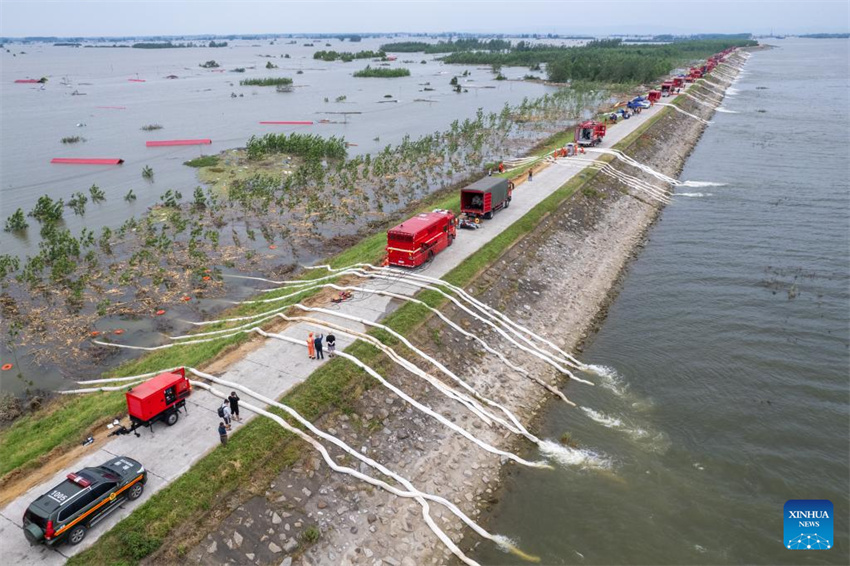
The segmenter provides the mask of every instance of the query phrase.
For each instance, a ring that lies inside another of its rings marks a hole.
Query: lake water
[[[716,181],[726,186],[680,189],[691,196],[677,196],[652,231],[650,241],[632,267],[601,331],[587,347],[582,360],[612,368],[609,378],[595,378],[600,387],[568,386],[568,395],[587,410],[552,403],[541,424],[542,437],[558,438],[567,430],[578,444],[608,462],[609,469],[516,470],[506,479],[504,492],[488,523],[490,530],[516,539],[524,550],[541,555],[543,564],[848,564],[850,485],[850,400],[848,310],[850,303],[850,191],[848,187],[848,40],[797,40],[787,39],[771,50],[754,53],[723,107],[733,113],[717,113],[680,177]],[[783,547],[783,506],[788,499],[830,499],[835,507],[835,547],[816,552],[789,551]],[[516,563],[516,559],[484,544],[476,558],[486,565]]]
[[[351,73],[375,62],[367,59],[346,63],[313,60],[316,50],[356,51],[377,49],[389,38],[369,38],[357,43],[300,39],[292,46],[282,39],[271,42],[234,41],[224,48],[149,49],[56,47],[49,44],[8,44],[0,53],[0,124],[0,221],[20,207],[28,212],[43,193],[67,201],[75,191],[86,191],[94,182],[107,192],[107,202],[89,206],[83,219],[66,210],[66,225],[75,232],[82,228],[116,227],[129,217],[144,212],[168,189],[176,188],[185,194],[196,186],[195,170],[182,165],[188,159],[243,145],[252,134],[300,132],[342,137],[355,144],[349,154],[368,153],[399,142],[408,134],[414,139],[426,134],[447,129],[452,121],[474,117],[478,107],[487,112],[500,111],[506,103],[517,104],[525,97],[536,98],[556,89],[533,83],[495,80],[490,70],[467,66],[447,66],[434,59],[440,55],[402,54],[390,66],[409,68],[412,76],[392,79],[353,78]],[[125,159],[123,166],[51,165],[52,157],[112,157]],[[289,77],[294,80],[293,93],[277,93],[274,87],[239,86],[241,78]],[[4,253],[34,254],[37,241],[1,234]],[[146,140],[211,138],[212,145],[146,148]],[[348,123],[301,126],[260,125],[259,121],[315,121],[324,119]],[[460,82],[469,92],[460,95],[452,91],[448,81],[467,70],[471,75]],[[49,77],[47,85],[15,84],[15,79]],[[528,69],[506,69],[507,78],[522,78]],[[144,180],[140,174],[146,165],[154,170],[154,183]],[[61,144],[61,138],[82,135],[85,143]],[[129,205],[122,197],[132,188],[139,199]],[[204,69],[198,65],[212,59],[220,63],[219,69]],[[149,124],[161,124],[164,129],[148,132],[140,129]],[[347,117],[329,112],[362,112]],[[239,67],[247,69],[243,74],[230,71]],[[269,61],[279,68],[265,69]],[[386,94],[399,102],[387,102]]]

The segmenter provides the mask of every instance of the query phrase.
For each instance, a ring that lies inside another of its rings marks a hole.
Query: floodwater
[[[848,564],[850,485],[850,404],[848,312],[850,301],[850,250],[847,149],[850,126],[845,108],[848,101],[848,40],[787,40],[777,43],[778,49],[754,53],[724,104],[689,159],[681,177],[725,184],[687,189],[664,212],[641,256],[634,262],[603,327],[584,352],[582,360],[611,368],[608,377],[593,377],[599,386],[568,385],[568,394],[582,409],[552,403],[540,424],[542,437],[556,439],[567,431],[597,466],[549,471],[515,470],[505,480],[503,492],[487,523],[491,531],[514,538],[525,551],[542,556],[543,564]],[[830,499],[834,505],[834,548],[822,551],[790,551],[783,547],[783,506],[788,499]],[[517,563],[516,558],[482,543],[476,558],[484,564]]]
[[[106,203],[89,206],[83,220],[66,210],[65,224],[75,232],[82,228],[116,227],[129,217],[146,211],[166,190],[176,188],[186,194],[198,184],[194,169],[182,165],[185,160],[244,145],[250,135],[297,132],[342,137],[354,144],[349,154],[368,153],[399,143],[406,134],[412,138],[447,129],[452,121],[474,117],[477,109],[499,112],[506,103],[517,104],[525,97],[536,98],[556,89],[533,83],[497,80],[490,70],[467,66],[448,66],[423,53],[401,53],[391,67],[409,67],[412,76],[392,79],[352,78],[352,73],[376,62],[366,59],[348,63],[315,61],[312,54],[319,50],[353,51],[378,50],[380,44],[397,39],[369,38],[357,43],[301,39],[293,46],[285,40],[255,42],[236,41],[223,48],[158,49],[56,47],[49,44],[6,44],[11,53],[0,50],[0,124],[0,219],[4,220],[20,206],[26,213],[43,193],[67,201],[73,192],[87,190],[94,182],[108,194]],[[114,157],[126,160],[121,166],[51,165],[52,157]],[[289,77],[294,80],[293,93],[277,93],[274,87],[239,86],[242,78]],[[34,254],[37,242],[2,234],[4,253]],[[211,138],[212,145],[147,148],[145,141]],[[324,119],[343,123],[306,126],[259,125],[259,121],[315,121]],[[448,81],[468,70],[471,76],[459,79],[469,93],[453,93]],[[15,84],[15,79],[49,77],[47,85]],[[522,78],[528,69],[514,68],[503,72],[509,78]],[[84,143],[61,144],[61,138],[82,135]],[[154,169],[153,184],[141,177],[145,165]],[[218,69],[204,69],[198,65],[213,59],[221,65]],[[129,204],[122,197],[132,188],[139,199]],[[162,124],[162,130],[141,131],[148,124]],[[361,112],[346,117],[338,112]],[[268,62],[279,68],[265,69]],[[245,73],[230,72],[241,67]]]
[[[130,217],[142,215],[167,189],[178,189],[187,198],[198,183],[195,170],[182,164],[186,160],[245,145],[251,135],[297,132],[343,137],[352,144],[349,155],[371,153],[400,142],[406,134],[413,138],[448,129],[453,121],[473,118],[480,107],[486,114],[557,90],[549,86],[519,81],[496,81],[491,69],[445,65],[435,59],[441,55],[401,54],[389,66],[409,68],[412,76],[392,79],[352,78],[353,71],[381,64],[367,59],[346,63],[313,60],[317,50],[349,51],[378,50],[381,43],[406,38],[369,38],[357,43],[301,38],[296,40],[232,41],[224,48],[147,49],[57,47],[50,44],[6,44],[0,57],[0,224],[19,207],[29,212],[42,194],[65,200],[97,183],[108,199],[99,205],[89,202],[83,218],[66,209],[63,224],[76,234],[84,227],[97,232],[105,225],[115,229]],[[172,331],[189,331],[188,322],[225,305],[221,299],[204,299],[196,305],[171,305],[163,319],[101,320],[97,330],[124,329],[124,341],[140,346],[159,345],[166,321]],[[36,367],[23,351],[19,357],[6,349],[4,340],[0,347],[2,362],[13,361],[16,369],[0,375],[0,389],[17,393],[32,387],[51,390],[67,386],[64,377],[75,375],[76,367]],[[38,224],[31,219],[26,236],[0,232],[1,253],[24,257],[38,252]],[[295,81],[292,93],[278,93],[274,87],[239,86],[242,78],[289,77]],[[62,165],[49,163],[52,157],[122,158],[125,163],[117,166]],[[147,148],[145,141],[211,138],[212,145]],[[249,296],[256,285],[229,281],[225,299],[236,300]],[[311,126],[259,125],[259,121],[314,121]],[[510,68],[502,71],[510,79],[521,79],[528,69]],[[110,366],[137,354],[124,350],[113,354]],[[49,77],[46,84],[15,84],[16,79]],[[448,82],[456,75],[467,93],[456,94]],[[82,136],[86,142],[62,145],[61,138]],[[218,69],[202,69],[199,65],[213,59],[221,65]],[[144,166],[154,169],[153,182],[142,178]],[[123,198],[132,188],[138,200],[128,203]],[[150,123],[164,126],[161,130],[142,131]],[[299,256],[298,261],[311,261],[314,257]],[[322,119],[340,123],[318,124]]]

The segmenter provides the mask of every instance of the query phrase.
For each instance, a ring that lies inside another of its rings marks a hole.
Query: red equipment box
[[[177,422],[177,410],[185,405],[185,400],[191,393],[191,384],[185,374],[185,368],[181,368],[175,371],[161,374],[131,389],[126,394],[128,413],[134,426],[148,426],[157,420],[164,420],[170,426]]]
[[[418,267],[452,244],[457,232],[454,213],[447,210],[436,210],[432,212],[420,214],[404,222],[389,230],[387,234],[388,242],[386,249],[389,264],[404,267]]]
[[[658,90],[650,90],[647,97],[649,101],[653,103],[658,102],[661,98],[661,92]]]

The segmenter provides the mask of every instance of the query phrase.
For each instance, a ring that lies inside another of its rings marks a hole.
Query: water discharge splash
[[[540,449],[543,454],[548,458],[553,460],[565,467],[573,467],[603,469],[612,469],[612,464],[609,460],[593,451],[586,449],[579,449],[563,445],[553,441],[546,440],[541,444]]]
[[[696,198],[709,197],[714,195],[712,193],[690,192],[677,192],[674,196],[681,197],[687,197]]]
[[[736,114],[739,112],[731,110],[722,107],[718,107],[717,106],[716,111],[721,113]]]
[[[679,186],[696,188],[705,187],[718,187],[727,186],[727,183],[716,182],[696,181],[684,181]]]
[[[600,412],[594,410],[588,407],[582,407],[583,412],[594,421],[608,428],[619,428],[623,427],[623,422],[619,419],[614,417],[610,417]]]

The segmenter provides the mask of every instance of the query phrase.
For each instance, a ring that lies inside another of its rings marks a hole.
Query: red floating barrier
[[[36,84],[40,81],[36,79],[18,79],[13,82],[20,84]]]
[[[312,125],[315,123],[312,121],[261,121],[260,124],[271,125]]]
[[[9,363],[3,365],[0,368],[2,371],[6,371],[10,370],[14,367],[13,364]]]
[[[161,316],[165,314],[166,312],[165,310],[161,309],[159,310],[157,310],[156,313],[157,316]]]
[[[117,165],[122,164],[125,160],[118,158],[53,158],[50,163],[63,164],[79,164],[102,165]]]
[[[149,142],[145,142],[145,145],[149,147],[160,147],[168,145],[208,145],[212,143],[212,140],[208,139],[201,140],[166,140]]]
[[[101,109],[108,109],[123,110],[127,108],[123,106],[96,106],[96,108]]]
[[[204,145],[211,144],[211,139],[189,139],[185,140],[174,140],[152,141],[145,142],[147,147],[173,146],[192,145]]]
[[[144,79],[128,79],[128,82],[146,82],[146,80]]]
[[[114,334],[118,335],[122,335],[125,331],[122,329],[116,329],[115,331],[114,329]]]

